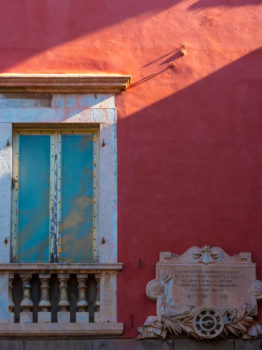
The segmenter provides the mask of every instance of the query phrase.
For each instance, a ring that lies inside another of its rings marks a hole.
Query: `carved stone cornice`
[[[0,93],[9,92],[14,92],[55,93],[101,93],[114,94],[126,89],[130,83],[131,77],[130,75],[113,74],[0,74]]]

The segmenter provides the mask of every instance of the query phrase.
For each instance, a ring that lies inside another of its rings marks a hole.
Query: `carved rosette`
[[[149,316],[143,327],[139,328],[139,339],[152,338],[158,338],[165,339],[168,333],[177,336],[185,335],[199,340],[221,338],[232,336],[250,339],[262,334],[262,326],[254,318],[257,313],[256,300],[262,299],[262,281],[255,281],[255,265],[251,261],[251,253],[241,253],[235,256],[231,257],[218,247],[203,246],[203,248],[193,247],[180,256],[168,252],[160,253],[160,260],[157,264],[157,278],[148,283],[146,289],[147,298],[157,301],[157,316]],[[243,276],[247,279],[247,283],[243,282]],[[247,288],[243,292],[238,287]],[[238,305],[236,300],[244,301]],[[192,298],[192,303],[185,302]],[[240,272],[242,267],[244,272]]]

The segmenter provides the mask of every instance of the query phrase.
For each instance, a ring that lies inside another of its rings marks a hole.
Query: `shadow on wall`
[[[6,1],[1,8],[0,15],[1,30],[0,33],[1,52],[0,59],[0,71],[4,71],[35,55],[54,47],[70,41],[79,37],[116,24],[130,18],[145,14],[152,15],[170,8],[183,0],[116,0],[113,2],[109,0],[92,0],[88,1],[84,0],[58,0],[54,1],[50,0],[43,1],[27,0],[14,0],[12,1]],[[212,6],[242,6],[246,5],[259,4],[261,0],[200,0],[190,7],[191,10],[199,9]]]
[[[155,304],[145,298],[145,284],[154,277],[155,264],[161,251],[171,251],[180,254],[191,246],[208,244],[212,246],[220,246],[231,255],[244,251],[251,251],[253,259],[257,264],[258,278],[262,277],[261,233],[262,223],[262,76],[262,49],[258,49],[192,85],[126,118],[119,118],[118,129],[118,178],[119,210],[118,214],[119,250],[119,260],[125,264],[125,270],[119,274],[119,320],[124,321],[126,329],[125,337],[136,336],[136,327],[142,325],[147,315],[155,315]],[[134,293],[134,282],[137,289]]]

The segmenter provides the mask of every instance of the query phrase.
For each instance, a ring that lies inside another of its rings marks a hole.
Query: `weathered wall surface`
[[[136,336],[136,327],[142,325],[147,315],[155,313],[155,305],[144,296],[145,284],[154,277],[154,267],[160,251],[171,250],[179,254],[192,245],[218,245],[230,254],[246,251],[251,251],[258,268],[258,278],[262,278],[261,232],[262,228],[262,141],[262,51],[261,47],[262,31],[262,0],[110,0],[47,0],[43,1],[27,0],[1,1],[0,72],[35,73],[116,73],[131,74],[133,86],[117,97],[118,117],[118,259],[126,265],[119,276],[118,289],[118,320],[125,322],[125,337]],[[181,44],[186,46],[186,56],[180,55]]]

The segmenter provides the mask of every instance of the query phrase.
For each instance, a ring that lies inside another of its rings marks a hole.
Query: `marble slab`
[[[256,280],[256,265],[251,262],[251,255],[248,253],[242,253],[231,257],[220,248],[216,247],[213,248],[207,247],[200,248],[196,247],[192,247],[181,256],[166,252],[160,254],[160,260],[157,264],[156,269],[156,273],[157,279],[149,282],[147,289],[147,294],[150,299],[158,299],[157,315],[161,315],[164,307],[172,304],[177,306],[191,305],[199,309],[206,307],[214,308],[221,310],[227,308],[237,308],[246,303],[257,311],[256,297],[252,291],[252,287]]]

